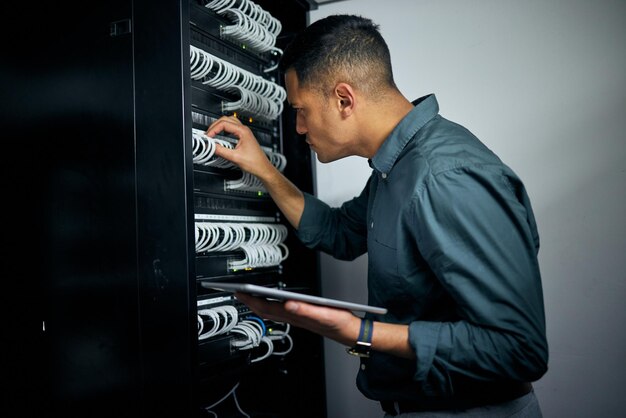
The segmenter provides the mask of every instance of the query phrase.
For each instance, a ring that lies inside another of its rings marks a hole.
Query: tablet
[[[366,312],[378,314],[387,314],[387,309],[373,306],[355,303],[339,300],[293,292],[245,283],[229,283],[208,281],[204,281],[200,284],[205,288],[233,292],[240,292],[250,294],[256,296],[262,296],[268,299],[281,300],[296,300],[314,304],[344,309],[361,312]]]

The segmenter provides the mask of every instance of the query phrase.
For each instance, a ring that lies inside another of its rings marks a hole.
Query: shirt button
[[[374,221],[373,223],[372,221],[370,226],[373,230],[374,225]]]
[[[360,366],[361,370],[365,370],[366,369],[366,365],[365,364],[361,364]]]
[[[382,173],[381,175],[383,179],[386,179],[387,177],[387,173]]]

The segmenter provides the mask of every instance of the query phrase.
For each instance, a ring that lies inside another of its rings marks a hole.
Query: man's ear
[[[345,117],[350,116],[353,112],[355,108],[356,104],[356,99],[354,90],[350,84],[344,82],[336,84],[334,91],[334,98],[337,108],[342,114]]]

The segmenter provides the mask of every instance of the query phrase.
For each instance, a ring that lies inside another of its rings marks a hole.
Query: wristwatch
[[[359,335],[355,345],[350,348],[345,349],[349,354],[361,357],[366,357],[366,358],[370,356],[371,346],[373,327],[373,322],[369,319],[361,319],[361,325]]]

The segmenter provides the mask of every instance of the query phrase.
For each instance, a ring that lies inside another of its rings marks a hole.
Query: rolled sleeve
[[[442,324],[435,322],[416,321],[409,325],[409,343],[415,352],[417,361],[416,372],[414,378],[416,381],[421,382],[421,387],[425,394],[432,395],[438,392],[442,392],[441,387],[437,390],[432,387],[433,382],[445,382],[445,379],[436,375],[439,373],[434,372],[433,364],[437,349],[437,345]],[[431,373],[431,380],[427,375]]]
[[[307,193],[303,193],[305,202],[304,209],[297,232],[297,235],[303,244],[309,247],[316,247],[323,239],[324,230],[318,226],[328,224],[328,218],[330,215],[330,208],[327,204]]]
[[[310,194],[304,193],[305,204],[304,209],[297,232],[297,236],[307,247],[323,251],[341,260],[352,260],[366,252],[367,248],[367,231],[365,223],[367,208],[368,185],[360,195],[346,202],[339,208],[333,208]]]

